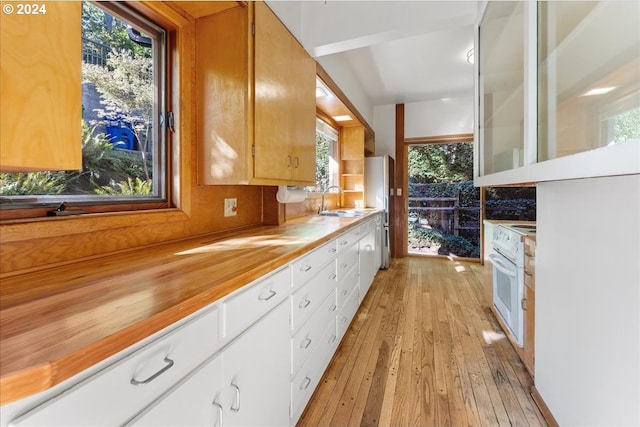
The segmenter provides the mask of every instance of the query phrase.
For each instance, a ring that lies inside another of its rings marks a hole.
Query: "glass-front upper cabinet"
[[[544,161],[606,146],[640,140],[640,1],[602,1],[556,2],[538,2],[538,161]]]
[[[524,1],[501,1],[488,3],[480,25],[479,42],[479,82],[480,87],[479,118],[481,125],[480,141],[483,151],[480,161],[481,168],[485,175],[515,168],[523,165],[524,141],[524,54],[523,50],[525,33]]]
[[[640,174],[640,1],[533,1],[487,1],[476,25],[476,164],[475,179],[477,186],[498,185],[629,174]]]

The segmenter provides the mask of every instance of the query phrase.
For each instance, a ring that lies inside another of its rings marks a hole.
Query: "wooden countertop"
[[[5,404],[47,389],[132,345],[326,242],[371,216],[376,210],[362,217],[349,218],[309,216],[292,220],[281,226],[261,226],[223,234],[207,235],[144,248],[40,271],[3,278],[0,297],[0,404]]]

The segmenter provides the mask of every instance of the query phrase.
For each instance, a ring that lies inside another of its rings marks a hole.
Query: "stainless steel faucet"
[[[320,213],[325,211],[326,210],[325,203],[325,195],[329,190],[333,188],[337,188],[339,190],[340,194],[344,193],[343,189],[338,185],[333,185],[326,188],[325,188],[322,194],[321,204],[320,207],[319,211]],[[341,201],[338,201],[338,207],[340,202]]]

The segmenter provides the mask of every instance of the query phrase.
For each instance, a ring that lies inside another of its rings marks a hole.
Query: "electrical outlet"
[[[224,216],[227,217],[232,216],[236,216],[237,214],[237,198],[225,198],[224,201]]]

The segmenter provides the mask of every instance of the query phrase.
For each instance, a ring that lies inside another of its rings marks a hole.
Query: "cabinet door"
[[[254,171],[255,179],[269,179],[315,183],[315,62],[297,42],[287,29],[263,2],[255,2],[255,45],[254,49],[255,85],[255,148]]]
[[[252,143],[251,114],[248,85],[251,77],[249,70],[249,18],[247,7],[237,7],[232,9],[198,19],[196,23],[196,59],[195,66],[197,111],[196,122],[199,151],[199,183],[209,185],[232,184],[248,184],[253,173],[250,147]]]
[[[1,76],[0,119],[2,126],[0,132],[0,171],[13,172],[47,170],[76,170],[82,168],[81,141],[81,111],[82,107],[81,84],[81,2],[47,2],[38,7],[39,14],[0,13],[0,56],[2,64]],[[2,3],[7,7],[28,6],[32,4]],[[47,9],[43,14],[40,7]]]
[[[290,117],[292,118],[292,125],[290,144],[294,159],[292,174],[292,179],[296,181],[309,182],[315,184],[316,158],[316,140],[315,136],[316,122],[316,99],[315,95],[316,77],[316,64],[314,59],[310,57],[300,44],[292,36],[291,44],[292,73],[288,74],[289,92],[289,101],[288,105]]]
[[[223,353],[223,382],[230,404],[224,408],[224,426],[286,426],[289,421],[289,374],[291,361],[289,351],[289,305],[285,302],[272,311],[230,345]]]
[[[359,243],[360,268],[361,282],[361,295],[363,299],[373,281],[377,268],[375,264],[376,247],[376,236],[375,231],[376,229],[374,221],[370,221],[362,227],[366,232],[366,233]]]
[[[254,171],[256,178],[287,180],[291,178],[294,161],[288,142],[292,136],[290,131],[293,119],[289,113],[289,79],[294,77],[295,73],[291,68],[291,35],[278,19],[263,2],[255,2],[255,54],[254,58],[255,76],[255,162]]]

